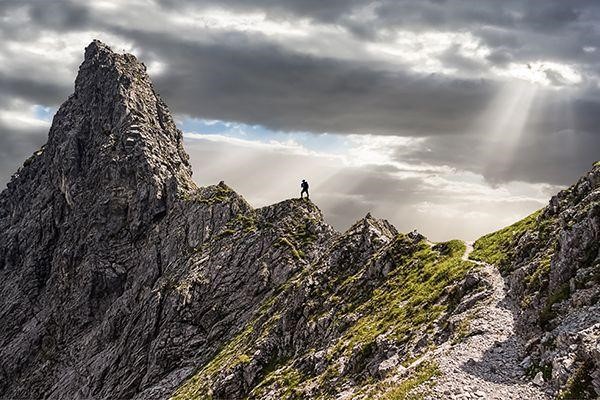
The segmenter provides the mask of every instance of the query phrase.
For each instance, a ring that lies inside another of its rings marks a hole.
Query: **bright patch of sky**
[[[274,131],[259,125],[249,125],[240,123],[214,120],[195,119],[186,117],[177,122],[187,141],[198,139],[225,141],[239,145],[252,146],[259,144],[268,145],[272,149],[292,151],[296,153],[317,155],[334,158],[348,166],[387,166],[396,170],[395,174],[400,177],[412,177],[421,173],[442,172],[450,172],[451,168],[407,163],[397,160],[397,153],[415,151],[423,144],[424,138],[393,136],[361,135],[353,134],[348,135],[323,133],[319,134],[307,132],[290,132]]]
[[[351,145],[348,136],[324,133],[320,134],[316,134],[308,132],[290,132],[274,131],[259,125],[250,125],[241,123],[213,120],[208,120],[185,117],[180,119],[177,123],[180,129],[184,132],[188,139],[194,137],[189,134],[204,135],[216,135],[269,144],[274,143],[298,145],[310,151],[319,153],[340,154],[344,154],[350,149]]]
[[[39,120],[50,122],[52,119],[57,110],[53,107],[47,107],[40,105],[34,105],[33,109],[33,113],[35,117]]]
[[[49,107],[45,107],[38,105],[33,105],[20,101],[13,101],[11,107],[7,109],[0,109],[0,123],[11,124],[9,125],[19,130],[43,129],[48,128],[55,110]]]

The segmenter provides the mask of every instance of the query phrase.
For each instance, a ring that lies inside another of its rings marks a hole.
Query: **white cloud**
[[[311,151],[298,142],[275,141],[262,142],[223,135],[186,134],[186,148],[190,154],[196,178],[201,185],[215,183],[222,179],[250,201],[255,206],[268,205],[297,195],[299,180],[307,178],[311,185],[311,197],[323,210],[328,221],[340,229],[345,229],[369,211],[379,217],[388,219],[404,232],[417,228],[433,240],[444,240],[456,237],[470,240],[515,221],[542,207],[547,201],[547,186],[517,182],[491,187],[480,175],[427,165],[404,163],[400,165],[411,173],[403,174],[395,172],[399,165],[390,155],[394,150],[422,145],[420,140],[399,137],[349,136],[350,148],[342,154]]]
[[[528,63],[511,63],[505,68],[494,68],[493,71],[497,74],[504,77],[520,79],[529,82],[539,84],[545,86],[571,86],[576,85],[582,82],[582,76],[575,66],[548,61],[537,61]]]
[[[13,100],[8,107],[0,110],[0,126],[8,126],[17,131],[24,131],[29,132],[33,130],[49,129],[50,125],[50,121],[46,118],[39,118],[35,113],[37,105],[29,104],[19,100]]]

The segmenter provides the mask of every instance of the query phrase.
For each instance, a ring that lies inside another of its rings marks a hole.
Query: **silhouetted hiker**
[[[309,191],[308,193],[309,186],[308,182],[307,182],[304,180],[302,180],[301,186],[302,190],[301,191],[301,199],[303,198],[303,194],[306,193],[307,197],[308,200],[309,198]]]

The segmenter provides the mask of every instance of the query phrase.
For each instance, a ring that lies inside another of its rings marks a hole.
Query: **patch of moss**
[[[278,244],[287,246],[290,248],[292,256],[297,260],[302,260],[305,255],[303,251],[298,249],[288,238],[284,237],[279,239]]]
[[[243,349],[253,331],[253,325],[249,324],[247,328],[236,336],[221,349],[215,357],[198,372],[191,377],[180,387],[176,391],[171,399],[173,400],[204,399],[211,399],[211,385],[213,377],[225,368],[232,368],[237,365],[246,363],[246,358]]]
[[[226,229],[219,233],[218,237],[221,238],[229,236],[233,236],[236,232],[234,229]]]
[[[301,372],[291,366],[286,366],[269,372],[258,386],[253,389],[249,397],[254,398],[260,398],[268,392],[269,388],[273,387],[279,389],[277,393],[277,398],[282,400],[297,399],[301,396],[297,389],[300,382],[302,382],[305,378]]]
[[[440,373],[438,365],[432,362],[424,362],[415,369],[415,370],[408,378],[397,384],[389,384],[383,385],[383,388],[378,388],[379,393],[371,394],[367,399],[396,400],[417,400],[424,399],[428,391],[428,387],[423,387],[432,382],[432,378],[439,375]],[[414,390],[418,388],[420,390]]]
[[[225,228],[218,236],[218,238],[221,238],[234,235],[237,233],[242,233],[247,234],[258,231],[257,224],[255,215],[251,212],[245,214],[239,214],[237,215],[226,223]]]
[[[570,294],[570,287],[569,283],[565,283],[551,294],[548,298],[544,307],[540,312],[539,318],[540,324],[543,328],[547,326],[552,319],[556,316],[556,312],[553,309],[553,305],[569,298]]]
[[[244,354],[242,354],[238,356],[236,360],[238,364],[246,364],[250,363],[251,359],[248,355]]]
[[[539,262],[538,267],[534,269],[532,273],[524,277],[524,281],[530,292],[541,289],[543,285],[543,283],[547,278],[550,271],[552,253],[548,251],[542,258]]]
[[[465,338],[469,335],[471,322],[468,318],[467,318],[460,320],[454,331],[454,334],[452,339],[452,343],[455,344],[459,343]]]
[[[187,192],[181,195],[181,199],[188,202],[194,202],[201,203],[207,205],[212,205],[225,202],[229,200],[234,192],[231,189],[224,185],[219,184],[215,187],[210,195],[206,197],[199,191],[193,192]]]
[[[558,400],[587,400],[598,399],[593,387],[591,373],[593,370],[593,366],[591,362],[585,362],[579,367],[570,379],[569,379],[565,388],[558,396]]]
[[[315,242],[317,238],[316,234],[311,231],[308,227],[310,222],[306,220],[304,224],[300,224],[295,230],[293,234],[293,238],[295,242],[299,243],[304,246],[309,245]]]
[[[237,220],[241,225],[244,232],[252,232],[257,230],[257,223],[256,219],[254,215],[244,215],[242,214],[236,217]]]
[[[542,372],[542,375],[545,381],[550,381],[552,377],[552,364],[544,364],[534,363],[528,367],[525,371],[526,376],[528,376],[532,380],[538,372]]]

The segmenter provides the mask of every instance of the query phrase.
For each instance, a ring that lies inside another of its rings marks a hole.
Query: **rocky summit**
[[[453,399],[595,399],[600,393],[600,240],[600,168],[598,164],[575,185],[552,198],[548,206],[520,222],[468,244],[457,240],[434,244],[418,233],[401,234],[389,222],[367,215],[342,234],[327,224],[315,203],[295,198],[256,210],[224,183],[207,187],[196,187],[180,132],[147,75],[145,66],[133,56],[115,53],[96,40],[87,47],[72,93],[55,115],[46,144],[23,164],[0,196],[0,398],[7,399]]]

